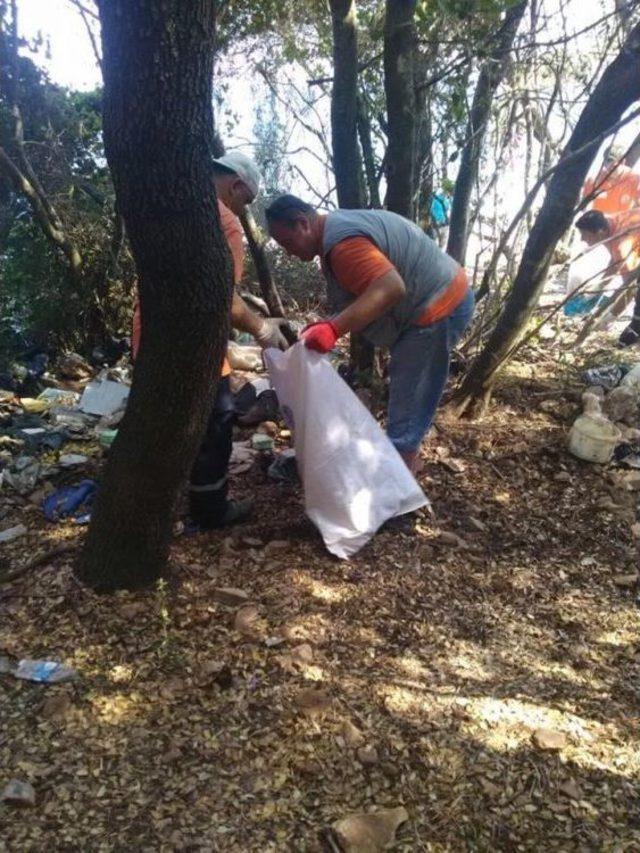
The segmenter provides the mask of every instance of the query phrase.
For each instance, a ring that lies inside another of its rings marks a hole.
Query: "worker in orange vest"
[[[189,507],[191,520],[201,530],[223,527],[243,522],[248,518],[252,510],[252,500],[237,501],[228,499],[228,467],[232,449],[232,429],[235,416],[234,404],[229,382],[230,366],[225,358],[215,400],[202,443],[191,471],[189,489]],[[234,285],[240,284],[244,269],[243,231],[238,217],[246,206],[257,197],[262,177],[257,166],[250,158],[240,152],[232,151],[214,160],[214,182],[221,225],[232,257]],[[284,333],[287,323],[283,318],[264,318],[254,313],[234,289],[231,311],[231,323],[234,328],[251,333],[262,348],[275,347],[284,350],[289,345]],[[135,361],[141,342],[141,311],[138,303],[134,313],[132,339],[132,356]]]
[[[632,209],[640,205],[640,176],[622,162],[624,155],[624,150],[619,146],[611,146],[605,155],[602,168],[595,179],[587,179],[584,185],[583,196],[587,196],[594,190],[596,194],[591,204],[591,209],[600,211],[605,214],[615,214]]]
[[[610,215],[606,215],[600,210],[589,210],[578,219],[575,224],[584,242],[591,246],[601,243],[606,246],[611,258],[613,271],[624,276],[635,270],[640,262],[640,207]],[[620,335],[619,345],[623,347],[632,345],[640,341],[640,288],[637,289],[635,301],[634,314],[631,322]]]

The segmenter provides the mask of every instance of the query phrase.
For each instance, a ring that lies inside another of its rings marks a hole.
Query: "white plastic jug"
[[[586,461],[604,464],[611,460],[615,447],[621,440],[622,436],[619,429],[602,415],[593,414],[583,414],[576,419],[570,431],[569,438],[569,451],[575,456]]]

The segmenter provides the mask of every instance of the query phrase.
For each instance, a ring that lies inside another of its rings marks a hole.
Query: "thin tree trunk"
[[[470,201],[473,188],[477,181],[483,142],[488,124],[495,92],[502,81],[508,68],[510,52],[520,23],[527,6],[527,0],[522,0],[506,12],[506,17],[496,36],[495,47],[482,66],[475,91],[466,134],[466,140],[456,181],[452,203],[447,253],[464,265],[469,234],[468,229]]]
[[[245,209],[240,218],[251,254],[253,259],[257,277],[260,285],[261,293],[272,317],[285,317],[284,307],[274,279],[265,249],[266,241],[250,210]]]
[[[367,106],[362,95],[359,95],[357,101],[357,127],[363,159],[368,193],[369,207],[377,209],[382,207],[379,190],[379,177],[375,162],[370,119]]]
[[[357,123],[357,91],[358,69],[356,10],[355,0],[330,0],[332,22],[334,73],[331,101],[331,118],[333,163],[339,208],[364,208],[364,191],[362,177],[362,162],[358,146]]]
[[[417,40],[414,18],[417,4],[416,0],[387,0],[384,29],[384,81],[387,111],[388,141],[386,161],[387,190],[386,205],[389,210],[413,219],[413,201],[415,189],[415,103],[414,56]]]
[[[640,25],[636,25],[620,53],[606,69],[584,108],[563,155],[567,160],[555,172],[548,186],[545,200],[527,241],[510,296],[492,334],[485,347],[472,366],[456,396],[462,411],[474,400],[486,394],[492,386],[496,373],[509,357],[538,302],[556,245],[571,223],[573,212],[586,176],[595,156],[602,134],[613,128],[630,105],[640,98]]]
[[[356,13],[355,0],[330,0],[332,18],[334,73],[331,104],[331,117],[333,164],[339,208],[361,208],[365,206],[364,191],[362,176],[362,162],[358,145],[358,67]],[[365,379],[372,374],[374,358],[374,348],[358,334],[350,334],[350,363]]]
[[[214,0],[195,0],[187,5],[176,0],[99,0],[103,47],[105,148],[115,185],[118,208],[123,217],[137,269],[144,328],[127,410],[105,469],[86,542],[76,570],[79,577],[98,590],[140,586],[155,580],[167,564],[172,528],[172,512],[179,489],[195,456],[214,396],[228,333],[232,280],[229,254],[219,223],[211,163],[213,132],[212,99],[213,45],[216,5]]]

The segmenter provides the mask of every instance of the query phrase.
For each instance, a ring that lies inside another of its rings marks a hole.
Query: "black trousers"
[[[228,505],[228,466],[232,451],[232,430],[235,417],[234,401],[230,388],[229,377],[221,377],[218,384],[218,389],[202,443],[191,471],[189,491],[189,507],[192,521],[202,527],[215,527],[220,523]]]

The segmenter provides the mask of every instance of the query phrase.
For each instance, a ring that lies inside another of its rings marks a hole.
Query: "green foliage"
[[[102,143],[101,92],[74,92],[51,83],[44,72],[26,57],[20,57],[18,97],[24,128],[25,152],[46,195],[60,219],[67,236],[76,246],[82,259],[82,273],[73,277],[66,258],[45,236],[26,199],[16,193],[6,177],[0,174],[0,278],[3,282],[0,298],[0,311],[32,341],[88,350],[99,335],[122,332],[128,325],[133,268],[129,255],[125,252],[123,264],[115,265],[110,254],[114,230],[114,194]],[[9,155],[18,163],[8,89],[0,85],[0,132]],[[6,73],[6,58],[0,53],[0,59]]]

